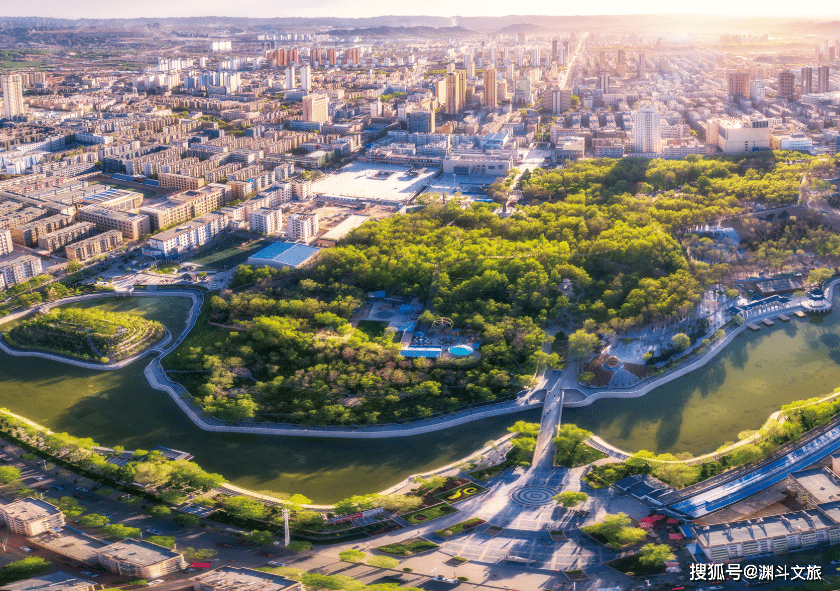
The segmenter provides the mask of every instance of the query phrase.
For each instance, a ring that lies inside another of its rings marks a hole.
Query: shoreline
[[[532,396],[538,389],[528,390],[516,400],[463,410],[448,416],[409,423],[362,426],[357,428],[338,426],[301,426],[296,424],[243,422],[235,424],[213,417],[192,404],[189,392],[178,383],[168,378],[160,362],[162,358],[176,349],[194,327],[200,312],[204,297],[190,290],[174,290],[165,292],[151,292],[122,295],[113,292],[75,296],[46,304],[49,308],[78,301],[119,297],[189,297],[193,301],[186,326],[178,339],[172,342],[170,333],[166,344],[154,346],[131,358],[107,366],[75,360],[48,353],[18,351],[11,348],[0,338],[0,349],[14,356],[35,356],[82,367],[106,371],[122,368],[154,352],[157,356],[144,368],[144,374],[151,388],[167,393],[194,425],[203,431],[281,436],[356,439],[378,439],[413,436],[438,431],[483,419],[526,411],[540,407],[544,402],[532,402]],[[797,310],[806,310],[802,300],[782,310],[777,309],[746,317],[744,322],[718,341],[711,343],[706,353],[698,359],[657,378],[642,383],[635,388],[622,390],[601,389],[587,391],[577,390],[586,397],[582,400],[566,401],[564,405],[573,408],[588,406],[600,400],[639,398],[653,390],[706,365],[737,336],[747,329],[750,322]],[[40,306],[0,319],[0,324],[34,313]],[[827,301],[832,298],[833,289],[840,283],[840,279],[835,279],[825,289]],[[598,438],[598,442],[617,452],[632,455]]]

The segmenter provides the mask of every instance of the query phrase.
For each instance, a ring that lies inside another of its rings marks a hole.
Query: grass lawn
[[[474,528],[486,522],[479,518],[471,518],[471,519],[464,521],[447,528],[435,531],[436,534],[442,537],[448,537]]]
[[[384,336],[386,328],[388,327],[389,323],[385,321],[362,320],[358,322],[357,329],[372,338],[376,338]]]
[[[573,457],[569,458],[568,456],[561,458],[558,452],[555,456],[555,464],[571,468],[587,465],[600,459],[608,457],[608,455],[588,445],[582,443],[576,447]]]
[[[636,576],[645,576],[656,575],[665,573],[665,564],[646,565],[639,562],[640,555],[636,554],[617,559],[607,562],[609,566],[623,573],[627,574],[631,573]]]
[[[467,473],[472,477],[478,480],[485,481],[496,476],[511,467],[515,463],[508,461],[504,461],[506,462]]]
[[[258,250],[266,246],[265,242],[259,240],[243,248],[238,248],[248,240],[241,238],[236,238],[212,247],[204,251],[195,257],[190,259],[189,262],[218,270],[230,269],[237,265],[244,263],[248,257]]]
[[[486,491],[485,488],[475,484],[469,483],[437,495],[435,497],[444,502],[451,503],[461,501]]]
[[[231,332],[219,328],[206,325],[210,315],[210,306],[209,299],[206,299],[195,325],[183,342],[172,352],[162,359],[161,363],[164,369],[190,369],[187,359],[190,348],[196,347],[204,349],[209,346],[217,347],[230,338]]]
[[[439,545],[422,538],[414,538],[404,542],[385,545],[377,548],[381,552],[401,556],[407,556],[430,550],[439,548]]]
[[[444,503],[441,503],[430,507],[413,512],[400,516],[409,523],[414,524],[424,523],[450,514],[458,510]]]

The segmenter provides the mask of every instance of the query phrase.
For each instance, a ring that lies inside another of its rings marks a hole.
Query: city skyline
[[[808,18],[832,17],[832,5],[826,2],[816,2],[794,8],[786,4],[772,5],[754,0],[734,4],[720,0],[677,6],[664,0],[648,0],[643,3],[635,3],[630,11],[626,2],[610,0],[590,5],[573,5],[566,9],[546,0],[529,3],[528,13],[511,14],[510,3],[469,1],[458,4],[457,14],[452,14],[452,4],[439,0],[424,3],[424,12],[418,13],[413,5],[394,5],[383,0],[368,1],[362,5],[332,0],[314,0],[305,3],[279,2],[260,0],[243,3],[231,3],[220,0],[187,0],[183,2],[173,2],[166,0],[147,0],[128,4],[110,3],[96,6],[95,11],[87,0],[31,0],[9,2],[0,8],[0,17],[36,17],[80,20],[87,19],[176,18],[192,17],[315,18],[425,17],[451,18],[454,26],[459,18],[484,17],[588,16],[681,15],[694,15],[755,18],[757,14],[767,17]]]

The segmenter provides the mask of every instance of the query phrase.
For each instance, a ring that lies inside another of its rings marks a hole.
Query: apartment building
[[[205,182],[204,178],[190,176],[181,174],[160,172],[158,175],[159,186],[162,188],[173,188],[179,190],[195,190],[204,186]]]
[[[140,237],[151,233],[151,223],[148,215],[108,209],[96,206],[89,206],[79,210],[77,217],[79,221],[85,221],[95,224],[97,231],[104,232],[112,230],[120,230],[126,240],[138,240]]]
[[[66,245],[65,249],[68,260],[86,261],[100,254],[107,253],[123,244],[123,233],[119,230],[110,230],[90,238]]]
[[[25,113],[25,108],[22,91],[23,91],[23,84],[21,76],[18,74],[0,75],[0,85],[2,85],[2,91],[4,102],[5,116],[8,120]]]
[[[158,231],[216,210],[225,205],[227,198],[226,191],[229,189],[219,185],[209,185],[199,189],[182,192],[171,196],[167,199],[156,204],[141,207],[139,212],[149,216],[152,231]]]
[[[173,573],[186,567],[186,563],[182,555],[176,551],[147,541],[131,539],[125,539],[97,550],[97,556],[99,564],[112,573],[125,577],[153,579]]]
[[[4,228],[0,228],[0,257],[7,255],[12,253],[14,248],[11,231]]]
[[[108,190],[86,195],[78,202],[78,207],[84,207],[92,205],[120,211],[136,210],[142,204],[143,198],[142,194],[134,191],[119,189],[110,189]]]
[[[41,274],[42,270],[41,258],[29,255],[19,257],[4,261],[0,261],[0,274],[3,278],[3,289],[28,280]]]
[[[65,522],[64,514],[55,506],[43,500],[31,498],[27,498],[0,507],[0,515],[10,531],[15,534],[30,537],[36,536],[46,532],[51,532],[64,526]]]
[[[22,225],[12,229],[11,234],[14,242],[30,247],[37,247],[39,237],[63,228],[72,224],[74,220],[74,216],[62,215],[60,214],[36,220]]]
[[[41,217],[47,213],[44,208],[28,206],[0,216],[0,228],[12,229]]]
[[[225,566],[215,570],[203,573],[192,578],[193,586],[193,591],[303,591],[302,583],[274,574],[240,567]]]
[[[299,240],[307,243],[315,237],[319,230],[319,222],[317,213],[311,213],[307,214],[301,213],[296,213],[289,216],[287,222],[287,237],[291,240]]]
[[[310,122],[320,122],[322,123],[330,121],[329,112],[329,99],[326,95],[318,94],[311,94],[303,97],[302,105],[303,107],[303,121]]]
[[[58,250],[70,243],[91,236],[95,230],[95,225],[90,222],[80,222],[43,235],[38,237],[38,248],[51,252]]]
[[[249,212],[249,227],[252,232],[257,232],[267,236],[275,234],[282,230],[282,211],[277,209],[260,208]]]
[[[292,181],[292,191],[294,196],[299,200],[309,199],[312,194],[312,184],[310,180],[298,179]]]
[[[62,571],[52,573],[39,575],[0,587],[4,591],[94,591],[96,584],[74,576]]]
[[[158,251],[165,256],[176,255],[191,250],[208,242],[225,230],[228,222],[227,216],[223,214],[209,213],[152,236],[149,241],[149,248]]]

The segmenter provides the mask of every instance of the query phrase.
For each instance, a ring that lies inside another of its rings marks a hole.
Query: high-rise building
[[[435,111],[431,110],[417,110],[409,113],[408,116],[408,129],[409,133],[435,133]]]
[[[313,67],[321,63],[321,53],[319,49],[314,47],[310,49],[310,65]]]
[[[286,90],[293,90],[295,87],[295,70],[294,66],[291,66],[286,69],[285,78],[285,86]]]
[[[532,62],[531,66],[534,67],[539,67],[540,63],[540,49],[539,47],[535,47],[534,49],[533,47],[532,58]]]
[[[322,94],[311,94],[303,97],[303,120],[310,122],[329,122],[329,100],[327,96]]]
[[[645,58],[644,53],[639,53],[639,60],[638,65],[637,76],[640,80],[645,78]]]
[[[349,49],[345,52],[345,58],[348,64],[358,66],[360,62],[360,52],[358,47],[354,47]]]
[[[311,65],[307,65],[300,68],[300,81],[302,90],[307,91],[311,89]]]
[[[326,60],[331,66],[335,66],[337,62],[336,57],[336,49],[332,48],[326,50],[327,55]]]
[[[448,115],[456,115],[465,108],[466,100],[466,72],[462,70],[458,70],[447,73],[445,78],[446,84],[446,104],[445,113]]]
[[[829,91],[829,83],[830,67],[827,65],[823,65],[818,68],[817,75],[817,82],[816,93],[825,93]]]
[[[600,51],[599,54],[599,67],[602,71],[606,69],[606,52],[604,51]]]
[[[552,112],[555,114],[560,114],[571,108],[571,101],[572,91],[569,89],[560,89],[552,91]]]
[[[779,97],[791,99],[795,96],[795,74],[789,70],[784,70],[778,74],[778,79]]]
[[[617,65],[620,66],[624,65],[626,60],[625,53],[624,49],[619,49],[617,53]]]
[[[727,91],[730,96],[737,97],[748,98],[750,94],[750,74],[747,72],[727,72]]]
[[[509,64],[507,65],[506,74],[506,79],[511,82],[514,78],[514,68],[513,64]]]
[[[23,100],[22,88],[23,88],[21,76],[17,74],[11,74],[0,77],[0,82],[2,85],[2,92],[4,100],[5,112],[5,118],[10,119],[15,116],[22,115],[25,111]]]
[[[648,101],[643,101],[640,105],[637,111],[633,113],[634,139],[634,151],[644,153],[654,153],[661,152],[661,116],[656,104]]]
[[[813,69],[810,67],[803,67],[801,70],[801,95],[811,94],[813,91]]]
[[[552,41],[552,59],[556,62],[558,58],[558,40],[555,36]]]
[[[523,66],[523,51],[521,47],[517,47],[516,50],[516,63],[518,68],[522,68]]]
[[[497,73],[494,67],[484,69],[484,105],[493,108],[498,107],[497,84]]]
[[[599,72],[598,81],[598,88],[606,92],[608,88],[609,84],[609,72],[604,70]]]

